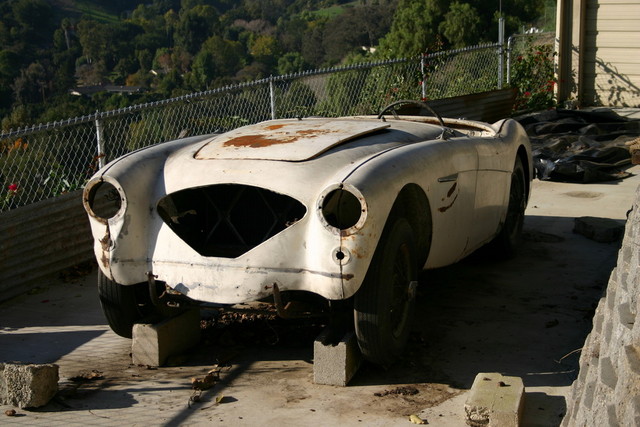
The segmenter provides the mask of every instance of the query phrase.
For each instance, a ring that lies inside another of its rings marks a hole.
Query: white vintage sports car
[[[512,252],[521,231],[533,173],[529,141],[520,124],[508,118],[492,124],[466,120],[424,116],[399,116],[395,110],[404,100],[386,107],[379,116],[272,120],[242,127],[222,134],[192,137],[156,145],[126,155],[106,165],[89,180],[83,196],[95,241],[95,252],[100,269],[99,292],[104,312],[112,329],[119,335],[131,337],[133,324],[149,314],[166,314],[166,306],[184,305],[185,301],[234,305],[258,300],[272,302],[283,317],[321,313],[332,315],[349,310],[363,356],[376,363],[389,364],[401,354],[409,336],[419,269],[451,265],[488,242],[507,255]],[[317,303],[314,311],[296,309],[300,301]],[[425,103],[416,104],[433,112]]]

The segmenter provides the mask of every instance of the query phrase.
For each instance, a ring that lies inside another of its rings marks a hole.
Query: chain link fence
[[[0,212],[29,204],[81,188],[89,177],[107,162],[133,150],[185,136],[226,131],[244,125],[274,118],[376,114],[383,106],[400,99],[437,99],[492,90],[501,86],[499,80],[503,49],[497,44],[488,44],[462,49],[436,53],[419,58],[394,60],[312,71],[260,80],[174,98],[8,132],[0,133]]]
[[[517,34],[510,36],[507,42],[506,57],[506,68],[507,72],[506,81],[508,85],[511,81],[511,68],[512,63],[518,56],[523,54],[530,48],[534,46],[550,46],[553,51],[557,51],[555,35],[555,32],[541,32],[537,33],[533,33]]]

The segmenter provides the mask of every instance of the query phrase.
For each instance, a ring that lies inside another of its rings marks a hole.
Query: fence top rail
[[[213,95],[271,83],[299,78],[360,69],[367,69],[381,66],[409,62],[412,58],[402,58],[400,59],[392,59],[334,67],[305,71],[278,76],[274,76],[249,82],[244,82],[200,92],[196,92],[172,98],[134,105],[118,109],[90,114],[73,118],[25,127],[0,133],[0,139],[22,136],[41,131],[49,130],[83,123],[94,122],[101,119],[114,117],[148,109],[178,103]]]
[[[466,52],[491,48],[496,48],[500,47],[500,43],[486,43],[484,44],[480,44],[449,50],[444,51],[440,51],[429,54],[423,54],[422,57],[424,59],[429,59],[447,55],[453,55]]]
[[[555,37],[555,31],[547,31],[545,32],[523,33],[514,34],[509,37],[507,43],[509,47],[511,46],[514,41],[521,38],[524,39],[528,38],[533,39],[543,39],[546,37]]]

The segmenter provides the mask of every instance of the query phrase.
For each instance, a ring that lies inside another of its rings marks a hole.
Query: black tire
[[[151,302],[148,291],[147,284],[143,283],[135,285],[127,286],[121,285],[109,279],[100,271],[98,271],[98,293],[103,312],[111,329],[118,335],[127,338],[132,338],[132,332],[134,324],[151,314]]]
[[[385,366],[392,364],[404,351],[412,325],[415,302],[413,284],[417,281],[418,271],[417,258],[412,229],[406,219],[398,218],[386,228],[383,237],[375,253],[361,289],[356,293],[354,301],[354,321],[358,343],[364,357],[371,362]]]
[[[506,218],[501,230],[493,242],[495,248],[502,257],[509,258],[515,256],[520,242],[524,220],[527,197],[526,186],[526,180],[523,166],[519,157],[515,161],[514,169],[511,176],[511,181],[509,193],[509,203]]]

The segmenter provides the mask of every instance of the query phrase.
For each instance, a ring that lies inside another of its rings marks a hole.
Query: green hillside
[[[0,116],[2,129],[7,130],[82,115],[219,87],[223,85],[355,61],[417,55],[436,44],[445,48],[491,40],[495,32],[494,13],[480,0],[470,0],[466,3],[444,0],[75,0],[5,0],[0,3]],[[544,0],[510,3],[507,19],[510,31],[515,31],[528,22],[535,22],[544,12]],[[366,53],[362,47],[376,47],[375,53]],[[116,91],[108,88],[114,86],[127,87]]]

